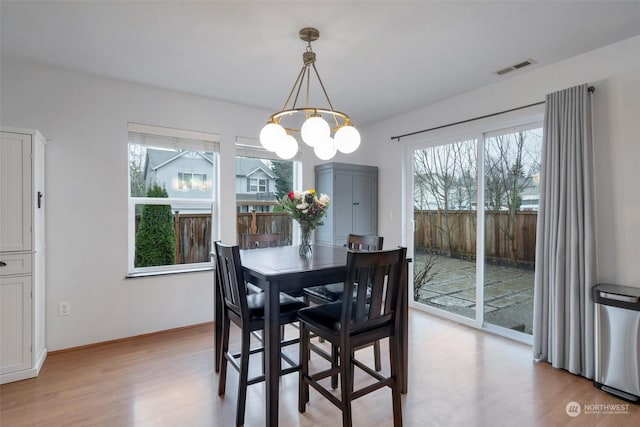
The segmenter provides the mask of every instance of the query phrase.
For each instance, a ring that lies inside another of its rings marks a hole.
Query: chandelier
[[[328,160],[334,157],[337,151],[344,153],[351,153],[357,149],[360,144],[360,134],[352,124],[350,118],[347,114],[334,110],[315,65],[316,55],[312,50],[311,43],[319,38],[319,30],[307,26],[299,31],[300,39],[307,42],[306,50],[303,54],[303,65],[282,109],[270,116],[269,120],[260,133],[260,141],[264,148],[274,153],[283,159],[291,159],[298,153],[298,142],[293,134],[300,132],[302,141],[314,149],[315,155],[322,160]],[[313,70],[328,104],[323,108],[310,106],[311,74]],[[305,91],[305,106],[296,106],[304,85]]]

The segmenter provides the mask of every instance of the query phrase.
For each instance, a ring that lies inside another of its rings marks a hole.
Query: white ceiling
[[[287,2],[261,1],[41,1],[0,1],[0,34],[2,59],[12,57],[185,92],[275,111],[282,107],[301,66],[305,43],[298,38],[299,29],[312,25],[320,30],[320,39],[312,45],[317,55],[317,67],[335,109],[349,113],[356,125],[363,125],[400,114],[640,34],[640,1],[502,1],[498,2],[476,1],[299,1]],[[496,75],[495,71],[527,59],[532,57],[538,64],[501,76]]]

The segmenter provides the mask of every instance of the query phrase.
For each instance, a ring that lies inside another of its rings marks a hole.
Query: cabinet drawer
[[[2,253],[4,254],[0,254],[0,276],[16,275],[21,274],[31,274],[32,270],[32,253],[12,254]]]

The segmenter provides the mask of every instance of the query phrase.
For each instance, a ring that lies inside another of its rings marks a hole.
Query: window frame
[[[127,157],[127,198],[128,250],[127,277],[136,277],[209,270],[213,269],[213,263],[210,258],[208,262],[203,262],[146,267],[135,267],[135,243],[136,236],[135,227],[136,205],[162,205],[178,203],[182,206],[203,208],[211,213],[211,239],[209,243],[212,247],[214,241],[218,239],[219,226],[218,221],[218,197],[219,165],[219,145],[220,137],[216,134],[170,128],[133,123],[128,123],[128,134],[127,149],[128,153],[132,144],[137,144],[149,148],[184,150],[205,153],[211,153],[213,162],[210,174],[196,173],[202,176],[211,176],[211,185],[205,189],[188,189],[178,188],[180,192],[210,191],[210,197],[192,198],[173,197],[165,198],[135,197],[131,196],[131,174],[129,153]],[[178,172],[182,173],[195,174],[191,172]]]
[[[184,191],[203,191],[208,189],[207,187],[199,188],[193,188],[194,177],[198,177],[200,178],[198,182],[202,183],[206,183],[207,175],[203,173],[189,172],[178,172],[178,176],[179,190]],[[188,175],[189,177],[190,175],[189,186],[185,186],[186,181],[184,177]]]
[[[486,302],[480,294],[485,274],[485,209],[477,209],[477,206],[484,206],[485,178],[484,164],[485,160],[485,142],[487,138],[512,131],[525,130],[543,127],[544,105],[536,105],[516,111],[434,130],[420,136],[404,147],[403,170],[403,240],[408,246],[408,256],[414,257],[414,233],[416,224],[413,219],[413,193],[414,189],[413,168],[413,154],[415,150],[436,147],[459,141],[477,140],[477,177],[477,181],[480,185],[476,188],[477,197],[475,210],[478,214],[476,224],[477,259],[483,259],[476,266],[476,301]],[[527,344],[531,344],[531,336],[505,329],[485,322],[483,309],[476,312],[476,316],[471,319],[420,303],[410,298],[409,303],[410,307],[450,320],[482,330],[488,331]],[[413,269],[409,269],[409,283],[413,283],[414,275]]]

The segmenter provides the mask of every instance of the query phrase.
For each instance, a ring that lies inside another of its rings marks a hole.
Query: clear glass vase
[[[312,228],[302,225],[301,226],[301,240],[299,248],[299,255],[305,257],[309,257],[312,253],[311,238]]]

